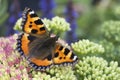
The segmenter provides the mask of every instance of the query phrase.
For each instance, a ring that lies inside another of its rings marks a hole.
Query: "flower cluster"
[[[120,63],[120,57],[119,59],[120,55],[120,46],[117,44],[116,46],[113,42],[103,39],[105,40],[100,41],[100,42],[104,47],[105,51],[104,54],[100,55],[103,57],[107,60],[109,61],[114,60],[114,61],[118,61],[119,65]]]
[[[120,29],[120,21],[107,21],[106,23],[105,21],[101,27],[101,30],[103,35],[105,38],[106,39],[109,41],[116,42],[120,42],[120,33],[119,35]]]
[[[33,76],[32,80],[33,79],[38,80],[40,79],[47,80],[76,80],[77,79],[75,75],[74,76],[74,71],[70,68],[72,67],[61,67],[63,66],[59,67],[55,66],[50,69],[46,69],[48,70],[45,72],[35,71],[35,70],[31,72]]]
[[[60,34],[66,31],[69,31],[70,29],[70,24],[67,22],[66,22],[64,18],[61,18],[57,16],[55,17],[53,17],[52,20],[49,20],[45,18],[44,20],[43,18],[43,21],[48,29],[48,30],[52,31],[56,34],[59,34],[60,32]]]
[[[120,42],[120,33],[119,35],[120,30],[120,26],[118,25],[120,25],[120,21],[116,21],[110,20],[112,21],[107,21],[102,24],[100,28],[101,28],[101,36],[100,34],[101,38],[100,43],[104,46],[105,50],[104,55],[100,55],[103,56],[106,60],[110,61],[113,60],[118,61],[119,65],[120,63],[120,57],[119,59],[120,55],[120,48],[119,50],[120,46],[119,44]]]
[[[66,66],[56,67],[57,66],[54,67],[49,70],[48,71],[49,74],[52,74],[50,75],[57,79],[54,80],[76,80],[77,79],[75,75],[74,74],[74,69],[73,71],[71,66],[68,66],[64,67]]]
[[[118,67],[118,63],[113,61],[109,63],[105,60],[103,58],[95,57],[84,57],[83,60],[82,60],[77,64],[75,68],[76,68],[75,71],[76,77],[77,75],[78,80],[118,80],[120,77],[120,67]]]
[[[14,27],[14,30],[22,31],[21,22],[22,22],[22,18],[19,18],[16,23]]]
[[[92,42],[88,40],[82,39],[84,40],[79,40],[79,41],[71,44],[72,47],[74,51],[80,54],[88,54],[99,53],[103,53],[104,52],[104,48],[102,47],[103,46],[96,43]]]
[[[17,35],[12,36],[7,38],[0,38],[0,47],[1,45],[0,50],[0,80],[13,80],[17,79],[18,80],[30,78],[29,77],[27,73],[29,73],[26,71],[28,71],[26,67],[27,67],[27,63],[25,62],[24,58],[20,58],[20,56],[15,49]]]

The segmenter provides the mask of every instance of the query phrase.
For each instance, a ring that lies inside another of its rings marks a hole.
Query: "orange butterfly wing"
[[[60,44],[57,44],[56,47],[54,56],[53,61],[55,65],[63,64],[64,65],[74,64],[78,61],[78,57],[69,49],[65,47]]]
[[[43,35],[41,34],[45,35],[46,31],[47,33],[45,26],[41,20],[34,11],[29,8],[25,8],[22,19],[22,25],[21,23],[22,29],[23,31],[30,34],[34,34]]]
[[[19,35],[17,41],[17,48],[18,52],[22,55],[20,56],[24,56],[27,60],[27,56],[29,55],[29,46],[28,48],[29,43],[33,41],[36,37],[32,36],[31,35],[26,33],[23,33]],[[29,60],[29,64],[34,68],[38,70],[44,70],[48,68],[52,65],[52,58],[51,54],[44,59],[43,60],[35,58],[30,58]]]
[[[28,46],[29,42],[30,42],[28,38],[29,34],[23,33],[19,35],[17,41],[17,49],[20,53],[22,55],[26,55],[27,56],[29,52],[28,50]]]

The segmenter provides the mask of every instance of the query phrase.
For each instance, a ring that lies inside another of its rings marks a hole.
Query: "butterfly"
[[[51,34],[47,29],[45,26],[45,25],[42,21],[33,10],[29,8],[25,8],[24,12],[23,12],[21,25],[22,29],[23,32],[19,35],[18,34],[17,43],[17,49],[21,56],[24,56],[28,61],[30,66],[34,68],[34,69],[41,70],[47,70],[45,69],[49,68],[54,65],[75,65],[77,63],[78,59],[78,57],[74,54],[72,50],[68,48],[61,44],[58,40],[58,36],[51,36]]]

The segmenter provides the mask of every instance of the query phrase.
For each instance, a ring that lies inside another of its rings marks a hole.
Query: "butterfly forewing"
[[[25,8],[22,19],[22,28],[24,32],[32,34],[36,34],[40,35],[44,34],[45,35],[47,31],[46,30],[45,26],[42,21],[37,15],[34,11],[29,8]]]

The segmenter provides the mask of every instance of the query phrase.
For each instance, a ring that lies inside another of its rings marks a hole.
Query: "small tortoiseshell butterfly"
[[[49,31],[47,30],[45,26],[41,20],[34,11],[29,8],[25,8],[22,19],[22,24],[21,24],[23,32],[23,33],[18,36],[17,43],[17,49],[21,55],[22,55],[28,60],[30,65],[34,68],[38,70],[44,70],[48,68],[53,65],[61,65],[59,64],[68,65],[73,65],[78,61],[78,57],[69,49],[68,48],[63,46],[62,44],[58,42],[58,38],[57,36],[51,37],[51,35]]]

